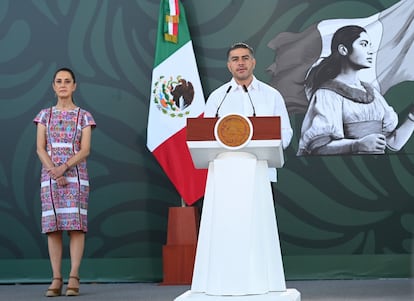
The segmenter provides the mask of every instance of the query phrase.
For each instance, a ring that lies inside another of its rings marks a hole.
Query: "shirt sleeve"
[[[90,127],[94,128],[96,127],[96,123],[91,113],[88,112],[83,110],[82,115],[81,123],[81,127],[82,129],[88,126],[92,126]]]
[[[302,124],[301,136],[299,144],[299,152],[310,153],[314,149],[324,145],[335,139],[340,139],[344,138],[343,126],[342,109],[343,97],[334,92],[326,89],[321,89],[316,91],[312,98]]]
[[[33,122],[37,125],[39,123],[45,126],[47,125],[47,117],[48,119],[50,110],[48,109],[44,109],[40,111],[33,120]]]
[[[393,108],[387,102],[383,96],[376,90],[374,90],[375,92],[375,97],[379,99],[380,103],[382,104],[384,108],[383,125],[383,132],[387,135],[393,132],[397,126],[398,124],[398,115]]]
[[[275,105],[273,115],[276,116],[280,116],[281,120],[281,133],[282,139],[283,149],[286,149],[289,145],[291,141],[293,134],[293,130],[291,126],[290,120],[286,106],[283,98],[281,94],[277,91],[275,92],[277,92],[275,97],[276,97]]]

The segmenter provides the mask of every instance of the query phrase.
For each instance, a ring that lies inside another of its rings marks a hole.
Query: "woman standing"
[[[370,84],[359,80],[358,73],[361,69],[370,68],[373,62],[373,53],[370,38],[364,28],[352,25],[339,28],[333,36],[331,46],[331,54],[311,70],[304,85],[310,98],[310,103],[302,125],[301,136],[299,143],[298,155],[365,154],[383,154],[387,148],[393,151],[398,151],[403,147],[410,137],[414,129],[414,111],[410,112],[407,119],[398,127],[398,116],[392,107],[388,105],[383,96]]]
[[[91,114],[75,105],[73,98],[73,94],[76,89],[76,81],[74,73],[69,68],[60,68],[54,75],[52,86],[57,98],[57,102],[55,106],[41,110],[34,120],[37,127],[37,154],[42,164],[41,179],[42,227],[42,232],[47,234],[49,254],[53,276],[52,282],[46,292],[47,297],[61,296],[63,281],[61,272],[63,245],[62,232],[67,231],[70,238],[70,250],[71,266],[66,294],[68,296],[77,296],[79,292],[79,269],[84,250],[85,233],[87,232],[87,213],[89,189],[88,175],[86,165],[86,159],[90,152],[91,133],[96,124]]]

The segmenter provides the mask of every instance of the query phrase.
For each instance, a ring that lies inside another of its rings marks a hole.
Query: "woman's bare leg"
[[[70,276],[79,277],[79,270],[83,255],[84,251],[85,239],[85,233],[81,231],[70,231],[70,251],[71,265]],[[69,278],[68,287],[74,288],[79,287],[79,282],[74,278]]]
[[[62,278],[61,270],[62,264],[62,255],[63,249],[62,232],[57,230],[56,232],[52,232],[47,234],[48,246],[49,255],[53,276],[53,280],[49,288],[53,289],[58,288],[62,285],[62,281],[56,280]]]

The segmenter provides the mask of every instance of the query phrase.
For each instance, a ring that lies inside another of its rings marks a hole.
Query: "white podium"
[[[228,301],[240,300],[249,301],[285,300],[300,301],[300,294],[296,289],[286,289],[284,273],[271,186],[268,176],[268,167],[282,167],[284,162],[280,136],[280,117],[253,117],[248,119],[252,133],[242,147],[226,147],[227,139],[226,135],[230,133],[247,137],[243,132],[243,128],[230,123],[220,127],[226,132],[222,137],[218,137],[217,125],[224,119],[210,118],[189,118],[187,122],[187,142],[196,167],[201,168],[209,167],[202,213],[191,289],[174,300],[181,301],[204,301],[224,299]]]

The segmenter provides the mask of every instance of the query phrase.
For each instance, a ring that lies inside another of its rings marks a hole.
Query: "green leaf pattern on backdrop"
[[[39,186],[40,164],[35,151],[35,128],[31,121],[40,110],[56,103],[50,83],[55,69],[62,66],[72,67],[77,74],[78,88],[75,94],[76,103],[92,113],[98,125],[92,136],[92,152],[88,162],[91,186],[86,257],[160,257],[162,246],[165,242],[168,207],[180,205],[180,197],[146,147],[146,129],[159,2],[155,0],[129,1],[90,0],[30,1],[0,1],[0,135],[2,139],[0,169],[0,240],[7,242],[0,247],[0,258],[48,258],[45,242],[40,233],[40,211]],[[290,116],[295,134],[291,146],[285,151],[286,164],[279,172],[279,182],[274,185],[275,201],[283,253],[297,255],[408,253],[413,234],[414,216],[413,154],[406,150],[389,156],[369,156],[297,158],[296,151],[302,116]],[[331,18],[366,17],[386,8],[397,1],[308,0],[208,1],[184,0],[205,95],[230,78],[225,65],[227,47],[235,41],[244,41],[256,47],[256,76],[266,82],[269,78],[266,69],[273,63],[275,55],[266,45],[279,33],[285,31],[298,32],[320,20]],[[398,103],[401,93],[397,86],[385,96],[391,104]],[[401,84],[404,95],[413,94],[413,84]]]
[[[31,121],[41,109],[54,105],[55,100],[51,85],[54,70],[62,66],[70,66],[77,75],[78,88],[75,94],[75,102],[92,113],[98,125],[92,136],[92,152],[88,161],[91,189],[89,208],[89,232],[86,239],[97,243],[85,250],[87,258],[122,256],[127,257],[159,258],[161,247],[165,242],[168,207],[180,205],[179,196],[153,157],[146,148],[146,127],[150,87],[150,69],[155,45],[148,43],[136,47],[138,41],[145,39],[153,43],[154,38],[148,36],[148,28],[141,26],[141,21],[155,29],[157,11],[145,12],[135,2],[93,1],[3,1],[0,5],[0,23],[3,33],[0,37],[0,117],[2,141],[0,171],[0,238],[4,243],[1,248],[0,259],[11,258],[48,258],[44,237],[40,234],[40,163],[35,152],[36,128]],[[138,23],[136,16],[141,16]]]

